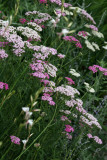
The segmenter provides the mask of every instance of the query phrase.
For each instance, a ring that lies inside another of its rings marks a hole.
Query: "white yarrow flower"
[[[64,13],[66,13],[66,15],[73,15],[73,12],[69,12],[68,10],[64,10]]]
[[[93,88],[89,88],[89,90],[88,91],[92,93],[95,93],[95,90]]]
[[[75,71],[77,70],[74,69],[70,69],[70,72],[68,72],[77,77],[80,77],[80,74]]]
[[[86,90],[89,92],[94,93],[96,91],[92,88],[91,88],[89,84],[85,82],[84,82]]]
[[[92,34],[95,36],[96,36],[100,38],[104,38],[104,35],[100,32],[99,32],[92,30]]]
[[[95,51],[95,50],[91,43],[87,40],[85,40],[85,45],[86,43],[87,48],[91,49],[94,53]]]
[[[105,48],[103,49],[107,50],[107,45],[102,47]]]
[[[97,50],[100,50],[99,46],[95,43],[93,41],[92,44]]]
[[[3,20],[2,25],[7,27],[9,24],[9,20],[5,21],[4,22]]]

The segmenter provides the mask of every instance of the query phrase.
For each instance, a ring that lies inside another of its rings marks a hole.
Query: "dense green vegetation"
[[[107,84],[107,32],[107,0],[95,0],[91,1],[79,0],[70,0],[62,1],[62,5],[60,6],[47,0],[47,3],[40,3],[39,0],[0,0],[0,71],[0,151],[0,160],[82,160],[107,160],[107,150]],[[64,7],[63,1],[72,5],[71,9]],[[87,11],[83,14],[79,9],[72,9],[72,7],[78,7]],[[87,18],[88,12],[94,18],[96,25],[91,18]],[[38,23],[43,17],[48,18],[41,23]],[[93,30],[97,30],[98,28],[97,36],[93,34]],[[35,26],[28,24],[28,22],[35,23]],[[67,9],[68,15],[63,15]],[[46,90],[46,86],[50,87],[48,92]],[[56,9],[60,9],[58,14]],[[86,24],[93,25],[87,27]],[[75,73],[71,70],[75,68]],[[31,11],[40,11],[34,13]],[[97,64],[96,68],[92,66]],[[40,14],[42,13],[47,13],[44,15]],[[26,27],[30,27],[27,31]],[[25,14],[27,11],[29,15]]]

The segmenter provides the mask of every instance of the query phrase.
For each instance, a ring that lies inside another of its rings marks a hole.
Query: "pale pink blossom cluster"
[[[102,128],[98,121],[93,115],[88,113],[83,107],[83,101],[80,99],[75,99],[71,98],[71,100],[69,100],[65,101],[66,106],[71,107],[75,107],[76,110],[82,114],[80,117],[81,121],[90,126],[91,127],[94,125],[100,129],[102,129]]]
[[[50,81],[48,80],[43,79],[39,81],[44,83],[44,86],[48,85],[49,83],[50,85]]]
[[[27,24],[31,26],[33,26],[36,31],[42,31],[42,30],[41,26],[37,24],[34,22],[28,22]]]
[[[11,27],[4,28],[6,27],[2,27],[0,30],[0,36],[1,36],[7,40],[9,42],[13,44],[13,49],[14,47],[13,51],[17,56],[21,56],[22,53],[26,51],[23,50],[25,49],[24,45],[24,41],[22,39],[19,35],[18,36],[16,32],[15,34],[14,27],[9,28]]]
[[[30,65],[30,66],[33,71],[37,71],[31,74],[32,75],[35,77],[42,78],[40,79],[45,79],[45,78],[49,79],[49,75],[45,72],[45,69],[43,65],[45,62],[41,61],[42,60],[37,60],[35,63],[31,64]]]
[[[83,101],[80,99],[75,99],[77,100],[74,99],[70,99],[72,100],[67,101],[69,100],[65,101],[65,104],[69,107],[74,107],[76,104],[79,108],[80,107],[83,105]]]
[[[43,64],[44,63],[46,62],[44,62],[39,60],[39,61],[38,63],[38,59],[37,62],[32,64],[30,64],[31,69],[36,71],[43,72],[45,71]]]
[[[9,88],[7,83],[1,82],[0,83],[0,89],[4,89],[5,86],[5,90],[8,90]]]
[[[53,88],[49,87],[45,87],[43,90],[44,93],[53,93],[54,92]]]
[[[25,42],[28,48],[33,50],[36,51],[33,55],[33,57],[40,60],[41,58],[41,60],[45,60],[47,57],[48,59],[48,57],[50,54],[55,55],[57,54],[57,50],[53,48],[47,47],[42,45],[38,46],[34,46],[29,42],[25,41],[27,42]]]
[[[47,80],[43,79],[39,81],[44,83],[44,86],[49,85],[50,86],[54,86],[55,88],[55,83],[52,81]]]
[[[47,77],[47,74],[39,72],[35,72],[31,74],[35,77],[36,77],[44,79]]]
[[[54,103],[53,99],[50,94],[46,93],[44,93],[42,97],[42,100],[47,101],[48,101],[50,105],[55,105],[55,101]]]
[[[25,13],[26,16],[33,15],[37,14],[39,18],[40,17],[46,17],[46,16],[50,18],[52,17],[50,15],[46,13],[42,13],[38,11],[29,11]]]
[[[42,100],[47,101],[50,103],[48,104],[54,106],[55,104],[55,102],[54,102],[52,97],[50,96],[53,95],[54,89],[52,87],[48,87],[46,86],[43,90],[44,93],[42,97]]]
[[[46,62],[40,60],[36,61],[37,63],[30,64],[31,69],[37,71],[31,74],[34,76],[36,76],[36,77],[45,79],[45,78],[49,79],[49,75],[52,77],[56,77],[57,68],[51,64],[47,64]]]
[[[53,65],[49,63],[45,63],[44,66],[48,74],[52,77],[56,77],[57,68]]]
[[[38,25],[39,24],[43,22],[45,22],[52,19],[52,18],[49,14],[45,13],[42,13],[38,11],[31,11],[33,12],[29,11],[25,13],[26,16],[33,15],[37,14],[39,18],[40,19],[34,19],[34,23],[35,21]]]
[[[96,23],[91,15],[86,12],[86,11],[82,9],[82,12],[81,13],[88,19],[94,23],[92,24],[96,24]]]
[[[79,94],[78,90],[77,90],[74,88],[70,86],[66,86],[62,85],[63,86],[56,87],[54,90],[54,92],[60,92],[60,93],[65,95],[71,97],[71,100],[65,100],[65,99],[64,97],[65,105],[71,108],[72,107],[74,107],[74,111],[81,113],[79,123],[80,121],[80,125],[83,127],[84,126],[83,123],[86,124],[87,127],[93,128],[95,126],[99,128],[99,129],[103,129],[102,128],[98,121],[93,115],[88,113],[83,107],[83,101],[81,99],[77,98],[75,98],[75,94]],[[73,115],[72,112],[69,110],[63,109],[59,111],[67,115],[71,115],[72,114],[73,117],[76,118],[77,118],[77,113],[76,116],[73,112]],[[63,115],[61,118],[62,121],[67,121],[71,123],[71,121],[67,118],[68,117]],[[66,131],[70,132],[71,130],[69,129],[73,129],[69,126],[69,123],[67,128],[66,126]],[[60,98],[63,100],[63,97]]]
[[[94,119],[93,121],[94,115],[92,119],[92,114],[90,118],[89,117],[85,117],[90,113],[86,113],[86,115],[85,113],[83,117],[81,114],[80,119],[81,121],[86,124],[92,128],[93,128],[93,124],[94,125],[100,129],[102,129],[101,125],[99,124],[97,118],[94,122]]]
[[[26,36],[28,38],[34,39],[41,40],[41,38],[37,31],[34,30],[28,27],[24,27],[20,26],[21,27],[17,27],[17,31],[20,31],[22,35]]]
[[[64,6],[65,8],[72,7],[72,5],[68,3],[64,3]]]
[[[4,49],[0,49],[0,59],[3,59],[8,57],[8,55],[5,51]]]
[[[33,73],[30,74],[40,79],[40,82],[43,82],[45,87],[43,90],[44,93],[41,99],[44,101],[48,101],[49,103],[49,105],[53,105],[54,107],[55,103],[56,102],[54,102],[52,97],[50,96],[52,92],[53,92],[55,91],[51,88],[54,87],[55,87],[55,83],[53,81],[49,81],[51,75],[51,77],[56,77],[57,68],[53,65],[47,62],[48,61],[42,61],[49,57],[48,56],[49,54],[56,55],[57,53],[57,51],[55,49],[43,46],[33,46],[31,43],[27,42],[26,41],[26,46],[27,44],[28,48],[35,50],[33,51],[36,51],[34,55],[33,53],[33,57],[34,57],[32,62],[33,62],[30,66],[33,71],[37,71]]]
[[[65,57],[65,55],[61,54],[56,55],[61,59]]]
[[[98,31],[98,28],[94,25],[89,25],[89,29],[90,28],[95,31]]]
[[[26,43],[26,44],[29,49],[34,49],[32,50],[36,51],[34,55],[33,53],[33,64],[30,64],[31,69],[37,71],[34,73],[32,73],[32,75],[37,77],[40,78],[45,79],[45,78],[49,79],[49,76],[54,77],[56,77],[57,68],[53,65],[47,62],[47,61],[43,61],[43,60],[47,59],[50,54],[55,55],[57,54],[57,50],[56,50],[53,48],[51,48],[43,46],[33,46],[31,43],[27,42]],[[45,85],[48,84],[49,84],[47,80],[42,80],[42,83],[43,81]]]
[[[61,6],[62,4],[61,0],[50,0],[51,3],[55,3]]]
[[[68,139],[72,139],[72,135],[71,135],[68,133],[66,133],[67,140]]]
[[[56,10],[56,14],[59,15],[66,16],[66,13],[65,12],[61,12],[61,10]]]
[[[102,72],[103,72],[104,75],[107,76],[107,69],[102,67],[98,65],[92,65],[94,66],[89,66],[89,70],[92,70],[93,74],[94,73],[98,72],[98,70]]]
[[[66,85],[65,86],[63,85],[60,86],[55,88],[55,92],[61,92],[59,93],[63,94],[67,96],[71,96],[69,97],[74,98],[74,95],[77,94],[79,95],[80,94],[78,90],[70,86]]]
[[[63,115],[62,117],[61,115],[61,120],[63,121],[67,121],[66,120],[71,123],[71,122],[67,117]]]
[[[50,0],[51,3],[55,3],[60,6],[62,5],[62,4],[61,0]],[[64,3],[64,7],[67,8],[67,7],[71,7],[72,5],[68,3]]]
[[[35,30],[40,31],[41,31],[43,30],[41,29],[46,27],[44,25],[40,25],[40,24],[33,20],[28,21],[27,19],[23,18],[22,18],[19,20],[23,25],[26,21],[27,24],[32,26],[35,27]],[[35,24],[35,22],[36,22],[36,23]]]
[[[70,115],[71,113],[71,111],[67,110],[60,110],[60,112],[67,114],[65,115]]]
[[[63,38],[64,40],[72,42],[73,41],[77,48],[82,48],[82,46],[80,42],[79,43],[79,39],[78,41],[75,37],[71,36],[64,36]]]
[[[88,135],[87,133],[88,138],[92,138],[97,142],[95,143],[102,144],[102,140],[97,136],[93,136],[89,133]]]

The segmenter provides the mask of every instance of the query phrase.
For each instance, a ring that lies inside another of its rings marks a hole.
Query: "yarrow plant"
[[[98,65],[89,66],[89,70],[90,70],[94,73],[98,72],[98,70],[101,71],[105,76],[107,76],[107,69],[100,66]],[[97,70],[97,69],[99,69]]]
[[[102,147],[106,144],[102,135],[106,117],[102,108],[101,117],[100,119],[100,114],[95,114],[94,110],[97,106],[99,102],[103,97],[105,93],[105,89],[103,89],[107,72],[105,61],[105,55],[103,56],[99,53],[105,50],[107,42],[104,42],[104,35],[99,30],[93,17],[84,9],[78,7],[74,7],[72,2],[67,3],[63,0],[38,0],[36,3],[36,7],[32,6],[31,12],[27,8],[25,15],[18,9],[19,1],[15,8],[15,13],[12,20],[12,16],[11,15],[7,21],[3,18],[0,19],[0,59],[1,75],[0,90],[1,96],[0,101],[1,121],[3,125],[2,130],[1,141],[3,141],[1,147],[3,151],[0,159],[7,159],[10,154],[9,158],[17,160],[26,157],[26,159],[62,159],[84,159],[86,153],[91,156],[89,158],[94,159],[98,145]],[[18,144],[20,148],[13,149],[11,143]],[[22,13],[22,18],[19,14],[16,19],[16,13],[21,14]],[[90,154],[90,148],[94,151]],[[14,136],[17,132],[18,137]],[[7,135],[11,136],[10,137],[9,141]],[[21,141],[23,146],[21,148]],[[97,74],[93,75],[92,72]]]

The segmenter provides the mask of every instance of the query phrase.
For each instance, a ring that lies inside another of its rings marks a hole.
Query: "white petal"
[[[22,107],[22,109],[24,112],[28,112],[29,111],[29,107]]]

